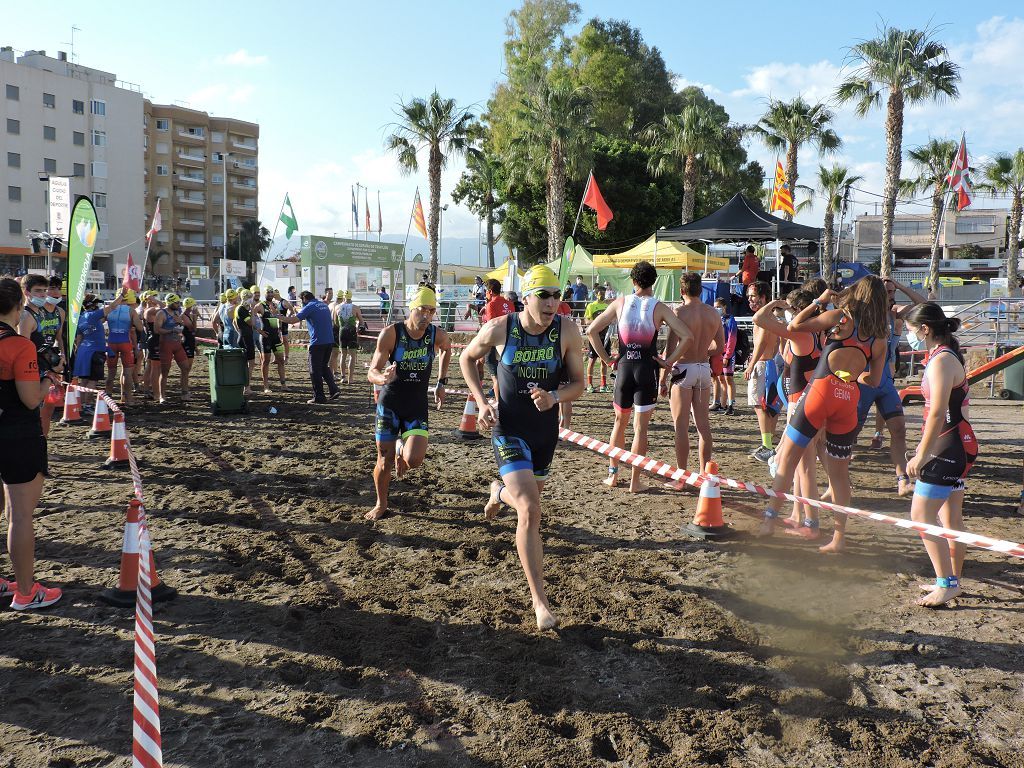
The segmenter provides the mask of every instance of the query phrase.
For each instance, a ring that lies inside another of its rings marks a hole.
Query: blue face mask
[[[906,333],[908,344],[913,351],[920,351],[926,347],[925,339],[919,337],[916,333],[908,329]]]
[[[37,307],[41,308],[45,306],[46,302],[46,297],[30,297],[31,304]]]

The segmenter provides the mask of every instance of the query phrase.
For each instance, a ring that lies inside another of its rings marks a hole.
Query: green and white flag
[[[279,221],[286,226],[286,239],[290,239],[294,232],[298,230],[298,224],[288,194],[286,193]]]
[[[95,210],[91,201],[87,196],[80,196],[75,203],[71,215],[68,236],[68,310],[69,349],[75,338],[95,247],[99,231],[99,227]]]

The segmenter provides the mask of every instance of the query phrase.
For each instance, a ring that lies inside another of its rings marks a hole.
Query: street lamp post
[[[222,172],[222,205],[223,217],[222,221],[223,229],[222,258],[225,262],[228,257],[227,250],[228,246],[227,229],[227,204],[226,189],[227,167],[227,158],[233,154],[229,152],[221,152]],[[226,282],[222,267],[221,274],[222,290]]]
[[[448,204],[441,207],[441,212],[439,218],[439,232],[438,253],[438,257],[439,275],[440,273],[440,266],[443,262],[442,256],[443,248],[443,230],[444,214],[448,209]]]

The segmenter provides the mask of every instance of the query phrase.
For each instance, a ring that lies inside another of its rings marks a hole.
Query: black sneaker
[[[716,401],[709,409],[709,413],[716,413],[724,410],[722,405]]]
[[[314,405],[315,404],[324,404],[328,402],[326,399],[313,398],[306,401],[306,404]]]
[[[335,400],[339,398],[341,394],[341,390],[339,389],[334,392],[328,395],[328,400]]]
[[[750,455],[754,458],[754,459],[761,462],[766,462],[775,455],[774,450],[762,445]]]
[[[725,409],[724,415],[729,416],[734,416],[735,412],[734,405],[730,403]]]

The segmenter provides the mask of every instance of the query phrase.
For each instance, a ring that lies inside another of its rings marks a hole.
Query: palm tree
[[[900,194],[910,197],[920,193],[931,193],[931,248],[928,285],[938,285],[940,258],[940,251],[938,243],[938,231],[947,184],[947,178],[953,157],[957,150],[957,144],[950,140],[930,139],[928,143],[908,150],[908,158],[913,164],[916,175],[908,179],[902,179],[899,186]]]
[[[651,123],[643,133],[654,151],[649,160],[649,169],[656,177],[668,173],[683,174],[683,193],[681,211],[681,223],[686,224],[693,220],[697,187],[702,169],[722,173],[726,171],[723,154],[723,148],[726,140],[725,127],[716,118],[714,111],[707,105],[692,103],[683,108],[679,115],[665,114],[661,123]]]
[[[260,261],[264,253],[268,251],[272,244],[271,233],[258,219],[246,219],[241,222],[241,227],[235,235],[229,239],[227,251],[229,257],[245,261],[251,266],[255,262]]]
[[[510,175],[515,179],[544,179],[546,193],[547,247],[547,262],[553,261],[562,254],[566,213],[566,184],[569,177],[578,178],[587,153],[588,143],[591,137],[590,124],[591,100],[584,90],[559,82],[552,83],[546,78],[537,78],[526,85],[513,109],[508,154]]]
[[[504,205],[496,196],[497,176],[499,169],[498,159],[485,147],[470,147],[466,154],[466,170],[452,192],[452,200],[458,204],[465,203],[473,213],[486,222],[487,251],[489,268],[495,269],[494,238],[494,226],[496,222],[496,213]]]
[[[829,126],[835,115],[822,103],[810,104],[800,95],[790,101],[770,100],[767,111],[750,131],[758,136],[770,150],[786,153],[785,172],[791,191],[796,189],[798,174],[798,151],[805,144],[813,144],[820,154],[833,152],[841,146],[841,137]],[[785,218],[791,222],[794,216],[786,212]]]
[[[419,171],[418,153],[426,149],[429,193],[428,235],[430,254],[429,276],[435,282],[438,274],[438,226],[440,214],[440,195],[441,173],[450,156],[463,154],[468,146],[467,136],[474,117],[456,104],[455,100],[442,98],[435,89],[426,99],[416,98],[398,105],[397,115],[400,121],[392,125],[393,132],[385,141],[387,149],[396,153],[401,171],[406,175]]]
[[[1020,231],[1024,206],[1024,149],[1019,148],[1014,154],[999,154],[983,168],[984,183],[977,186],[996,192],[1005,193],[1011,195],[1011,201],[1007,256],[1007,277],[1011,292],[1016,292],[1018,279],[1018,262],[1020,247]]]
[[[841,103],[854,102],[857,115],[864,117],[873,107],[881,106],[883,94],[886,98],[886,118],[885,123],[887,146],[885,187],[883,193],[882,251],[880,273],[883,278],[890,277],[892,268],[892,230],[902,162],[902,145],[905,107],[931,100],[937,101],[944,97],[955,98],[958,94],[960,67],[949,59],[948,48],[932,38],[932,30],[902,30],[883,25],[877,38],[859,43],[851,49],[851,58],[859,63],[850,75],[837,89],[836,96]]]
[[[824,279],[830,284],[834,283],[836,266],[833,258],[836,240],[841,233],[835,233],[835,215],[842,210],[844,200],[850,187],[864,178],[862,176],[854,175],[845,167],[834,164],[830,169],[819,165],[817,181],[818,190],[826,201],[823,228],[822,261]]]

